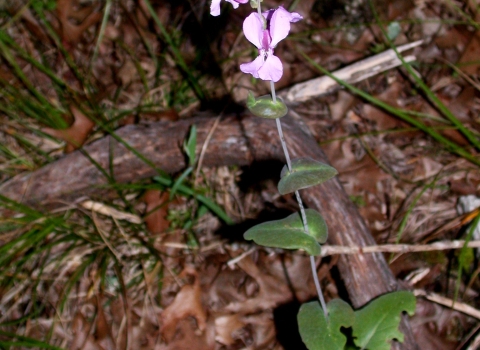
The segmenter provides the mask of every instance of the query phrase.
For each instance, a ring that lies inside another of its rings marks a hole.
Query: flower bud
[[[258,0],[250,0],[250,4],[253,9],[257,9],[258,7]],[[259,1],[262,2],[262,0]]]

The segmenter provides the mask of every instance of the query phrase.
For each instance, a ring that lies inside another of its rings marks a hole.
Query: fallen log
[[[0,194],[14,200],[33,205],[49,206],[59,202],[74,201],[81,197],[97,195],[104,192],[108,186],[107,178],[86,155],[90,157],[120,184],[155,176],[158,172],[112,136],[108,136],[84,147],[83,151],[76,151],[34,172],[17,176],[0,186]],[[245,166],[257,162],[276,160],[284,161],[284,156],[278,137],[274,121],[247,116],[229,116],[222,119],[213,131],[203,158],[203,166],[207,167],[231,165]],[[166,173],[177,173],[187,166],[182,149],[182,144],[192,124],[197,126],[197,155],[216,121],[213,117],[199,117],[175,122],[160,122],[148,125],[130,125],[116,130],[116,135]],[[337,178],[323,184],[301,192],[306,204],[322,213],[329,227],[329,244],[361,247],[374,245],[375,241],[355,206],[349,199]],[[367,254],[343,255],[339,258],[338,267],[354,308],[358,308],[377,296],[392,291],[398,290],[399,286],[381,253]],[[287,115],[282,120],[286,140],[292,157],[308,157],[328,163],[325,155],[312,137],[306,131],[301,122]],[[400,326],[405,335],[404,344],[395,343],[393,349],[417,349],[412,333],[405,318]]]

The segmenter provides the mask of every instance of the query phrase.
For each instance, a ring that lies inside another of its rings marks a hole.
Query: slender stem
[[[314,256],[310,256],[310,258],[312,273],[319,300],[326,319],[328,316],[326,305],[321,288],[318,278],[318,275],[316,269],[316,265]],[[280,118],[276,118],[276,123],[279,136],[285,156],[288,169],[290,171],[292,170],[291,161],[286,142],[284,137],[282,128]],[[295,195],[298,203],[303,224],[305,233],[309,234],[308,224],[303,203],[299,191],[295,191]],[[273,102],[276,102],[276,97],[274,83],[273,81],[270,81]]]
[[[276,95],[274,83],[273,81],[270,81],[271,90],[272,94],[272,99],[275,104],[276,101]]]
[[[293,170],[292,169],[291,165],[291,161],[286,143],[283,133],[281,124],[280,119],[281,118],[277,118],[276,121],[277,128],[279,136],[282,146],[286,159],[287,166],[289,171]]]
[[[257,11],[260,16],[262,16],[261,7],[261,2],[262,1],[258,0],[257,5]]]
[[[324,313],[325,318],[328,319],[328,314],[327,307],[325,301],[319,281],[317,272],[316,267],[315,257],[311,255],[310,258],[311,268],[317,293],[322,309]]]

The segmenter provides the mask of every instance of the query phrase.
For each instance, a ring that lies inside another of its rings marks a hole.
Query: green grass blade
[[[171,188],[169,198],[170,202],[172,200],[179,187],[179,185],[180,187],[188,175],[192,172],[193,168],[191,167],[189,167],[180,175]]]
[[[460,251],[459,258],[459,260],[466,254],[466,252],[468,248],[468,244],[471,240],[476,229],[480,222],[480,214],[478,214],[473,220],[470,225],[464,244]],[[459,265],[457,271],[457,279],[456,279],[454,295],[453,300],[453,305],[454,304],[458,297],[458,295],[460,287],[463,268],[463,267],[460,261],[459,262]]]
[[[480,150],[480,139],[476,136],[467,128],[463,124],[444,104],[431,90],[411,66],[410,63],[406,62],[401,54],[397,51],[396,47],[389,38],[388,35],[382,25],[378,24],[380,20],[373,4],[371,0],[369,0],[369,3],[378,25],[386,41],[402,63],[403,66],[413,78],[415,82],[421,89],[427,97],[442,113],[468,140],[477,150]]]
[[[210,210],[226,223],[231,226],[234,223],[232,219],[226,214],[224,210],[210,199],[202,195],[197,193],[192,189],[184,185],[178,185],[178,192],[192,197],[202,203]],[[172,180],[168,180],[164,178],[156,176],[154,179],[156,182],[167,187],[172,187]]]
[[[32,338],[27,337],[18,335],[13,333],[5,332],[0,330],[0,336],[7,337],[14,339],[18,339],[19,340],[3,341],[0,340],[0,345],[1,349],[12,346],[19,347],[35,348],[39,349],[60,350],[66,350],[63,348],[57,347],[44,342],[39,341]]]
[[[305,53],[300,51],[300,54],[314,67],[324,74],[328,76],[352,92],[378,107],[379,107],[396,116],[426,133],[439,143],[443,144],[448,151],[462,157],[467,160],[476,165],[480,165],[480,159],[467,151],[455,143],[446,138],[437,132],[436,132],[434,128],[428,126],[417,120],[404,111],[391,106],[384,102],[370,95],[348,83],[336,77],[327,70],[309,58]]]
[[[150,14],[159,28],[162,35],[164,39],[167,43],[175,58],[176,63],[187,77],[189,84],[199,100],[202,101],[207,97],[206,93],[203,90],[198,82],[198,79],[194,77],[190,69],[186,63],[180,51],[172,38],[163,25],[153,8],[149,0],[144,0]]]
[[[98,51],[101,43],[103,39],[110,14],[112,4],[112,0],[106,0],[106,3],[101,25],[97,39],[96,43],[91,60],[91,63],[95,61],[98,55]]]

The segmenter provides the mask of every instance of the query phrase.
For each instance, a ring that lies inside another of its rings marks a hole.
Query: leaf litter
[[[192,229],[173,225],[171,213],[184,213],[183,218],[191,218],[195,202],[179,200],[166,204],[168,193],[149,189],[141,192],[129,191],[128,198],[145,221],[145,225],[91,213],[84,208],[64,212],[77,240],[58,242],[18,270],[1,276],[17,279],[1,289],[2,322],[32,314],[24,324],[7,326],[10,331],[70,349],[300,349],[280,341],[276,316],[279,307],[313,299],[316,291],[303,253],[257,248],[215,234],[221,223],[209,213],[194,221]],[[58,106],[69,128],[55,129],[47,119],[34,118],[28,109],[2,110],[1,144],[25,156],[34,168],[79,147],[106,133],[98,122],[113,129],[121,125],[191,117],[199,107],[164,40],[154,29],[155,24],[144,1],[115,3],[99,48],[98,59],[90,63],[104,9],[89,1],[55,0],[56,10],[44,12],[75,64],[66,61],[38,15],[28,7],[9,26],[9,35],[33,57],[41,57],[68,86],[68,90],[53,89],[47,73],[36,68],[24,57],[17,57],[24,72],[53,106]],[[451,154],[408,124],[344,91],[295,106],[339,172],[341,181],[375,235],[377,243],[420,243],[440,238],[453,240],[463,233],[458,229],[441,229],[458,218],[455,208],[459,195],[480,195],[478,168]],[[428,1],[409,2],[394,0],[386,2],[374,1],[381,15],[400,24],[401,33],[395,40],[398,45],[421,38],[427,43],[416,51],[421,64],[417,67],[427,83],[462,122],[478,133],[479,91],[470,83],[478,81],[478,31],[464,14],[476,21],[477,11],[472,2]],[[381,49],[378,27],[351,24],[375,21],[365,1],[355,5],[341,1],[333,10],[317,2],[304,0],[297,5],[306,20],[289,41],[275,51],[286,60],[284,77],[278,84],[285,87],[318,75],[313,68],[307,67],[296,49],[303,49],[315,61],[332,70],[368,56]],[[213,40],[209,49],[217,59],[221,80],[202,68],[197,39],[183,28],[196,28],[193,23],[202,18],[202,8],[183,1],[155,5],[158,17],[176,36],[176,43],[212,96],[223,96],[226,87],[236,102],[245,100],[247,86],[262,96],[267,88],[238,72],[238,64],[249,60],[248,47],[238,39],[243,9],[233,12],[222,36],[209,32]],[[295,207],[288,198],[278,197],[273,179],[245,189],[238,185],[244,169],[202,169],[199,181],[238,223],[278,208],[291,210]],[[470,148],[462,135],[447,124],[401,69],[368,79],[359,86],[386,103],[421,115],[423,121],[463,147]],[[427,300],[421,300],[411,324],[424,349],[455,349],[478,321]],[[395,276],[409,284],[407,276],[426,268],[414,287],[453,296],[455,277],[449,266],[455,253],[414,253],[390,257]],[[341,284],[334,272],[335,258],[321,263],[318,271],[328,299],[337,298]],[[465,274],[461,282],[462,300],[479,309],[479,284],[475,274]],[[0,78],[20,90],[23,84],[3,61]],[[8,165],[8,154],[2,151],[2,168],[10,171],[2,179],[22,171],[25,167]],[[35,145],[36,158],[13,133],[12,129]],[[68,143],[62,152],[38,130]],[[129,210],[121,200],[107,204],[120,212]],[[470,80],[451,70],[445,62],[455,63]],[[187,236],[193,232],[199,247],[190,246]],[[58,232],[52,232],[44,243],[55,242]],[[228,261],[252,251],[230,267]],[[92,218],[100,225],[102,238],[95,228]],[[3,102],[10,103],[12,97],[1,95]],[[58,231],[71,238],[67,228]],[[472,262],[470,272],[478,268],[478,263]],[[264,0],[273,7],[280,2]],[[18,238],[22,229],[10,233]],[[64,308],[57,307],[63,299]]]

